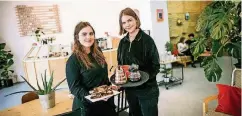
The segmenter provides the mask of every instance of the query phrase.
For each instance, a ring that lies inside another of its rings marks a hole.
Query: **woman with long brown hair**
[[[116,115],[115,112],[114,103],[113,98],[107,99],[109,100],[100,101],[93,103],[87,101],[84,97],[88,95],[89,95],[89,91],[96,87],[103,85],[110,85],[110,83],[108,77],[107,63],[106,62],[104,56],[102,52],[98,47],[97,42],[95,42],[95,32],[92,26],[87,22],[81,22],[76,25],[74,32],[74,44],[73,53],[69,58],[66,65],[66,75],[69,88],[71,92],[74,96],[73,106],[72,109],[75,110],[80,108],[81,112],[82,112],[81,116],[96,116],[100,115],[105,116],[112,116]]]

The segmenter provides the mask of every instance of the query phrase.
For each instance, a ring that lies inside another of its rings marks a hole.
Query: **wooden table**
[[[72,110],[72,105],[73,99],[71,99],[68,97],[69,91],[65,90],[61,90],[61,91],[56,92],[56,103],[55,107],[51,108],[46,110],[42,108],[40,103],[39,99],[35,100],[10,108],[0,111],[0,116],[51,116],[59,114],[66,112],[68,112]]]

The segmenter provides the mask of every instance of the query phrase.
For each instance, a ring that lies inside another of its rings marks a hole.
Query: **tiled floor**
[[[159,87],[160,91],[159,104],[159,116],[202,116],[202,100],[206,97],[210,95],[213,95],[217,93],[216,84],[216,83],[209,83],[204,76],[204,72],[202,68],[198,67],[200,65],[198,64],[197,63],[197,68],[191,68],[189,65],[188,67],[184,69],[184,73],[185,77],[184,82],[180,85],[169,88],[169,90],[166,90],[164,86]],[[3,96],[12,92],[24,90],[32,90],[24,83],[19,83],[21,84],[16,84],[15,86],[7,88],[0,90],[0,110],[21,104],[21,96],[24,94],[18,94],[7,97]],[[227,57],[226,57],[219,59],[219,63],[222,68],[224,72],[223,72],[221,80],[217,83],[230,84],[231,80],[232,67],[231,63],[231,59]],[[181,74],[180,69],[175,69],[174,74],[178,76]],[[158,73],[157,80],[159,81],[161,77],[160,73],[159,75]]]

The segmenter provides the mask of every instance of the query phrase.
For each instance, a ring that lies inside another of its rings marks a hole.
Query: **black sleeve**
[[[75,61],[76,59],[71,56],[68,60],[66,66],[66,75],[69,88],[71,92],[71,94],[72,94],[76,97],[81,101],[85,100],[84,99],[84,96],[89,95],[89,93],[85,88],[85,87],[81,85],[81,78],[82,78],[80,74],[80,66],[77,65],[80,65],[76,62]]]
[[[121,63],[123,62],[121,60],[123,59],[121,58],[122,56],[122,52],[121,54],[122,48],[122,38],[119,43],[119,45],[117,51],[117,57],[118,65],[123,65]]]
[[[153,39],[151,37],[150,41],[151,40],[149,45],[147,46],[150,46],[149,53],[148,52],[148,57],[150,60],[151,64],[149,72],[151,73],[149,73],[150,75],[151,80],[152,78],[156,78],[156,76],[159,72],[160,68],[160,63],[159,54],[156,46]]]

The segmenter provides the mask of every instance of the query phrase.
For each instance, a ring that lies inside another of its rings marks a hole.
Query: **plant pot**
[[[42,106],[43,109],[47,109],[51,108],[55,106],[55,92],[52,92],[52,93],[44,95],[39,95],[40,102]]]
[[[4,79],[5,88],[6,87],[14,86],[13,85],[13,80],[11,79]]]
[[[164,78],[164,82],[168,82],[167,83],[169,82],[169,78]]]

